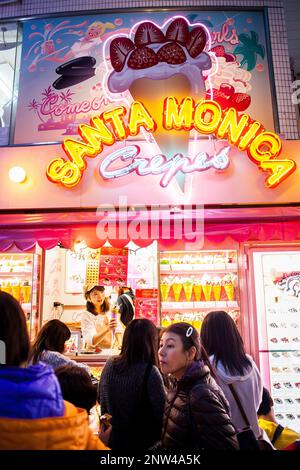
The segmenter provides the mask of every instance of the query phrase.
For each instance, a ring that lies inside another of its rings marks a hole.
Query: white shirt
[[[83,339],[83,344],[88,348],[94,348],[93,341],[93,337],[101,332],[101,330],[105,324],[108,324],[110,320],[110,312],[105,312],[107,313],[95,315],[90,312],[86,310],[81,314],[81,328]],[[115,333],[123,332],[123,329],[119,321],[117,319],[117,325]]]

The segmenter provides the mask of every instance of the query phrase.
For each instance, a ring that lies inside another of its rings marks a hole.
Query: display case
[[[182,321],[190,323],[199,331],[205,315],[211,310],[223,310],[228,312],[238,324],[240,314],[239,301],[238,275],[237,252],[232,250],[212,251],[201,251],[187,252],[160,252],[159,270],[160,274],[160,286],[161,326],[166,327],[172,323]]]
[[[21,305],[25,313],[27,325],[31,340],[33,340],[37,334],[39,327],[39,317],[40,307],[39,303],[40,283],[40,255],[35,253],[8,253],[0,255],[0,289],[12,295]]]

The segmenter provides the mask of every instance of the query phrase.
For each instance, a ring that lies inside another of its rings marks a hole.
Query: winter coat
[[[64,415],[61,417],[56,417],[37,419],[22,419],[0,418],[0,450],[106,450],[108,449],[92,432],[88,425],[88,416],[85,410],[77,408],[70,403],[64,401]]]
[[[52,367],[48,366],[43,363],[39,363],[25,368],[0,366],[0,450],[78,450],[107,449],[98,438],[94,436],[88,425],[88,417],[86,411],[78,408],[68,402],[64,402],[59,383]]]
[[[100,378],[98,400],[100,403],[102,414],[107,413],[112,414],[112,431],[109,444],[113,451],[123,452],[128,453],[138,451],[142,453],[152,446],[160,439],[165,400],[165,392],[162,377],[157,367],[142,363],[133,364],[124,372],[120,372],[113,359],[107,361]]]
[[[210,374],[209,368],[200,361],[192,364],[185,374],[175,385],[173,389],[168,391],[164,415],[161,447],[170,450],[182,451],[189,450],[193,451],[203,449],[233,450],[239,448],[236,436],[236,433],[231,421],[229,407],[222,391]]]
[[[42,363],[37,363],[26,368],[16,367],[8,367],[6,366],[0,367],[0,417],[11,418],[32,419],[64,416],[64,402],[60,386],[58,380],[55,375],[53,368]]]
[[[241,402],[252,429],[257,438],[262,434],[257,422],[257,411],[262,400],[263,386],[261,375],[256,365],[251,356],[247,355],[247,358],[251,361],[251,366],[245,371],[244,375],[233,375],[226,371],[223,365],[220,361],[216,365],[214,361],[214,356],[210,357],[211,362],[214,364],[219,384],[223,391],[229,403],[231,412],[232,422],[238,431],[244,428],[246,424],[244,420],[228,385],[232,383],[237,394]]]

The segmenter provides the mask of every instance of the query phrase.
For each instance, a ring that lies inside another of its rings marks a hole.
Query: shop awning
[[[282,207],[254,208],[208,208],[203,211],[191,208],[180,211],[180,207],[173,209],[167,213],[161,210],[134,210],[119,212],[104,212],[96,214],[95,210],[42,213],[43,212],[31,213],[0,214],[0,251],[12,250],[15,246],[18,250],[25,251],[33,249],[37,243],[42,248],[47,250],[53,248],[58,244],[66,248],[72,248],[76,241],[84,240],[90,248],[99,248],[107,241],[114,247],[125,247],[131,240],[140,247],[147,246],[157,239],[161,249],[180,249],[181,244],[194,241],[193,237],[199,241],[203,232],[206,239],[216,244],[223,242],[228,237],[236,242],[257,241],[263,242],[270,241],[300,241],[300,207]],[[204,218],[204,225],[199,223]]]

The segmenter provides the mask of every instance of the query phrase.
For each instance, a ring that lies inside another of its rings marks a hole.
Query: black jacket
[[[176,449],[176,451],[208,449],[229,450],[234,450],[239,448],[235,431],[230,418],[230,412],[228,403],[222,391],[210,374],[209,368],[200,362],[195,362],[189,369],[183,378],[174,385],[173,389],[168,391],[165,407],[162,436],[161,443],[161,447],[167,449]]]
[[[126,327],[130,321],[134,318],[134,309],[130,301],[127,296],[131,297],[133,304],[134,302],[135,297],[134,295],[131,291],[127,291],[127,292],[118,297],[117,302],[119,309],[121,323],[122,322]]]

